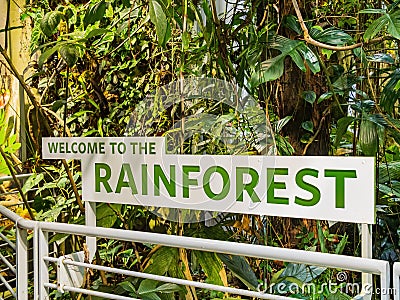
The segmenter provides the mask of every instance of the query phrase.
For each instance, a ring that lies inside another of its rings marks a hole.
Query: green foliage
[[[59,11],[51,11],[47,13],[46,13],[42,20],[41,19],[40,28],[45,35],[50,36],[55,33],[56,30],[60,22],[62,17],[62,13]]]
[[[368,28],[364,34],[364,39],[369,40],[373,38],[386,27],[389,34],[398,39],[400,38],[400,10],[395,10],[391,12],[383,9],[367,9],[360,11],[360,13],[383,14],[383,15],[370,24]]]
[[[218,256],[224,263],[233,273],[238,278],[246,285],[249,289],[256,290],[258,285],[257,277],[249,264],[244,257],[222,254],[218,254]]]
[[[107,5],[105,1],[103,0],[91,6],[87,12],[85,14],[83,19],[83,23],[85,28],[89,25],[93,24],[98,21],[99,21],[104,17],[106,10]]]
[[[226,277],[225,270],[221,260],[216,253],[198,251],[194,251],[193,255],[194,253],[199,264],[203,268],[204,272],[207,277],[207,282],[213,284],[224,285],[223,278]]]
[[[9,159],[10,156],[16,153],[21,146],[21,143],[17,142],[17,134],[13,133],[14,123],[14,119],[15,118],[11,117],[6,121],[4,109],[0,108],[0,146],[5,155],[6,156],[0,155],[0,174],[10,175],[12,170],[9,169],[9,165],[7,164],[5,159]]]
[[[168,38],[167,35],[167,30],[169,29],[169,25],[161,4],[156,0],[151,0],[149,3],[150,14],[150,18],[151,22],[155,25],[158,39],[159,45],[165,46],[166,43]]]
[[[282,76],[284,69],[284,62],[286,57],[289,55],[299,68],[301,70],[306,72],[306,64],[314,74],[320,71],[320,67],[318,59],[311,49],[303,42],[289,39],[282,36],[269,34],[268,39],[269,47],[273,49],[279,50],[281,54],[265,61],[261,63],[258,72],[253,73],[251,80],[251,85],[254,87],[266,82],[275,80]]]

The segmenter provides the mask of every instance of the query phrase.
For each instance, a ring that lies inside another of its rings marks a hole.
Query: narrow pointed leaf
[[[340,119],[339,119],[337,123],[337,127],[335,140],[334,145],[336,147],[338,147],[339,144],[343,135],[347,132],[348,126],[354,121],[354,117],[344,117]]]
[[[38,60],[38,63],[39,67],[42,67],[45,62],[61,47],[61,45],[57,45],[47,50],[41,54]]]

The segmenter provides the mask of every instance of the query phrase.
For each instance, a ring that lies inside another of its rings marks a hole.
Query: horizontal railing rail
[[[214,240],[181,236],[175,236],[157,233],[134,231],[111,228],[101,228],[82,225],[60,223],[40,222],[25,219],[4,207],[0,206],[0,213],[15,222],[19,230],[32,230],[38,238],[37,245],[41,243],[47,246],[47,233],[52,232],[125,241],[155,244],[172,247],[213,252],[275,260],[342,269],[380,275],[380,287],[389,289],[390,279],[390,267],[387,261],[374,259],[333,254],[314,252],[302,250],[281,248],[268,246],[238,243],[218,240]],[[78,266],[143,278],[147,278],[167,282],[231,293],[263,299],[293,299],[288,297],[226,287],[173,278],[159,277],[132,271],[112,268],[68,260],[64,260],[63,263]],[[50,258],[42,244],[41,249],[36,253],[38,260],[35,265],[41,270],[40,274],[36,274],[42,286],[37,288],[35,294],[45,293],[43,289],[56,288],[66,291],[80,291],[84,290],[77,287],[67,286],[58,286],[48,282],[48,270],[43,271],[49,261],[53,261],[58,258]],[[135,299],[108,294],[109,299]],[[95,291],[85,290],[87,295],[100,295]],[[389,299],[389,295],[382,294],[380,299]],[[45,297],[40,299],[49,299]]]

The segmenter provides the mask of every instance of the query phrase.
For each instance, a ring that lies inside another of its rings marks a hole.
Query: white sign
[[[120,203],[138,205],[252,214],[375,224],[375,162],[373,157],[265,156],[189,155],[166,154],[164,137],[117,137],[115,138],[43,138],[43,159],[80,159],[82,163],[82,195],[84,200],[94,202]]]

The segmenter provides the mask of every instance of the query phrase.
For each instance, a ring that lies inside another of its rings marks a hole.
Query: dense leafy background
[[[374,257],[392,262],[399,259],[400,137],[398,106],[400,79],[398,40],[400,36],[400,9],[397,2],[357,1],[353,0],[312,2],[307,0],[298,1],[305,24],[300,23],[291,1],[251,0],[226,4],[226,14],[216,10],[216,1],[186,0],[91,1],[30,1],[20,18],[32,20],[31,50],[32,54],[31,75],[27,80],[30,102],[27,108],[28,125],[26,131],[30,156],[24,167],[35,174],[24,184],[23,193],[36,186],[33,208],[36,219],[83,224],[83,216],[78,193],[81,182],[79,166],[76,162],[52,163],[40,160],[40,137],[45,136],[122,136],[133,116],[140,134],[166,135],[174,122],[196,111],[217,113],[210,99],[199,99],[194,107],[174,107],[147,119],[149,111],[138,103],[158,87],[187,76],[220,78],[238,85],[258,101],[259,109],[268,116],[274,128],[278,154],[283,155],[330,155],[377,156],[377,200],[378,220],[374,230]],[[221,216],[211,228],[202,222],[187,224],[166,221],[141,207],[100,204],[98,208],[98,226],[167,233],[360,256],[359,231],[355,224],[329,224],[324,221],[294,220],[262,216],[230,215]],[[266,289],[280,282],[304,283],[313,282],[320,286],[328,280],[336,280],[336,270],[193,251],[178,250],[154,245],[128,244],[100,240],[96,263],[189,279],[194,278],[217,284]],[[205,291],[193,293],[187,288],[145,280],[133,279],[94,273],[86,283],[87,287],[147,299],[222,299],[222,294]],[[6,159],[11,161],[19,146],[9,129],[13,120],[7,122],[0,113],[1,149],[0,169],[2,173],[19,172],[18,168],[7,168]],[[183,147],[182,152],[208,152],[223,154],[229,150],[213,137],[219,135],[217,131],[201,137],[192,137],[189,147]],[[51,239],[58,244],[60,252],[83,249],[83,241],[63,235],[56,235]],[[302,298],[348,298],[342,294],[331,295],[327,289],[320,295],[309,293],[295,296]],[[235,119],[228,107],[220,106],[217,112],[236,127]],[[302,25],[315,43],[304,41]],[[257,155],[257,147],[250,142],[245,146]],[[358,282],[360,277],[354,274],[348,280]],[[7,90],[0,90],[2,99],[7,95]],[[220,124],[211,124],[209,128],[221,128]]]

